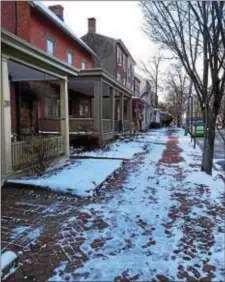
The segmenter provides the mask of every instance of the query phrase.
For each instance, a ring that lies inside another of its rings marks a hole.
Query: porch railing
[[[93,118],[70,118],[69,121],[69,131],[72,132],[93,132],[94,130],[94,122]],[[39,131],[42,132],[48,133],[50,134],[54,132],[55,133],[60,133],[61,129],[60,120],[60,118],[42,118],[44,119],[39,119]]]
[[[102,125],[103,133],[110,132],[112,132],[112,120],[110,119],[103,119],[102,121]]]
[[[39,131],[44,132],[49,132],[47,133],[55,132],[59,132],[60,134],[61,128],[60,118],[56,117],[56,118],[51,117],[49,118],[45,118],[39,119]]]
[[[94,122],[93,118],[70,118],[69,121],[69,128],[70,132],[91,132],[95,131],[94,128]]]
[[[19,169],[19,168],[28,166],[33,161],[31,160],[35,157],[30,153],[31,151],[31,144],[29,144],[29,141],[20,141],[16,142],[12,142],[11,146],[12,156],[12,164],[13,170]],[[53,157],[59,156],[59,155],[63,154],[64,150],[63,138],[60,136],[56,136],[58,137],[43,137],[46,142],[47,149],[45,150],[48,152],[48,156]]]
[[[116,120],[114,121],[115,127],[115,131],[120,131],[120,121]]]
[[[121,121],[115,120],[115,131],[121,131],[122,126]],[[129,130],[130,129],[129,122],[128,120],[123,120],[123,131]]]
[[[123,123],[123,127],[124,131],[129,130],[129,121],[128,120],[124,120]]]

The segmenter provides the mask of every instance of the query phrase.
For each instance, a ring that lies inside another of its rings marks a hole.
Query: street
[[[143,145],[143,151],[138,153],[131,159],[123,162],[122,167],[114,172],[95,192],[92,197],[76,197],[72,195],[52,192],[48,190],[31,187],[7,187],[2,189],[2,250],[11,250],[19,254],[19,269],[6,281],[21,281],[25,279],[29,281],[168,281],[224,281],[224,215],[225,209],[223,200],[224,184],[216,171],[213,178],[200,171],[201,152],[199,148],[193,149],[189,137],[185,137],[183,130],[172,129],[152,130],[131,141]]]
[[[215,146],[214,151],[214,163],[217,164],[222,167],[222,168],[225,172],[225,145],[219,132],[216,132]],[[202,149],[203,147],[203,143],[204,139],[202,136],[201,138],[197,138],[197,141],[201,148]],[[225,136],[225,132],[223,131],[224,136]]]

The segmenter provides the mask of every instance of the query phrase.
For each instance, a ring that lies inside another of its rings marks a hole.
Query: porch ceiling
[[[13,80],[14,82],[19,81],[46,81],[55,80],[58,79],[53,76],[46,74],[42,72],[26,66],[15,62],[10,60],[9,59],[8,64],[9,74],[12,82]]]
[[[68,79],[72,81],[72,80],[76,81],[77,80],[88,81],[92,80],[93,81],[100,80],[109,86],[114,88],[117,91],[123,93],[127,96],[131,98],[133,94],[134,93],[125,86],[118,81],[117,80],[116,78],[109,73],[103,69],[99,68],[94,68],[92,69],[80,70],[80,71],[77,77],[72,78]]]

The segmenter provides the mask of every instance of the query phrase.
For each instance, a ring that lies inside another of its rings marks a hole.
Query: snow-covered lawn
[[[212,272],[212,281],[223,281],[225,260],[224,255],[224,223],[218,209],[222,208],[222,194],[224,190],[224,184],[214,172],[213,178],[199,171],[199,167],[191,166],[200,164],[195,155],[200,153],[199,149],[193,152],[188,137],[184,137],[183,131],[178,131],[174,136],[180,137],[179,147],[184,150],[181,154],[184,160],[180,163],[168,164],[160,161],[166,147],[164,143],[168,138],[163,130],[152,134],[148,133],[145,139],[147,145],[151,139],[156,141],[142,163],[133,173],[129,174],[123,185],[123,189],[118,192],[107,202],[89,205],[85,207],[85,211],[89,215],[85,220],[86,231],[80,231],[77,235],[85,238],[85,242],[81,245],[81,250],[88,258],[80,268],[74,267],[74,271],[66,272],[67,262],[63,262],[55,270],[55,275],[48,281],[115,281],[115,278],[128,281],[133,278],[138,281],[151,281],[154,277],[161,281],[187,281],[186,277],[205,277]],[[103,220],[106,224],[104,228],[90,228],[96,218]],[[71,228],[77,226],[76,217],[68,223]],[[103,243],[97,248],[93,247],[94,242],[99,242]],[[182,178],[177,177],[181,171]],[[204,185],[199,187],[199,183]],[[79,212],[84,212],[82,208]]]
[[[139,133],[138,135],[134,136],[129,139],[124,138],[124,140],[118,140],[113,143],[109,145],[107,149],[102,149],[90,151],[82,152],[78,154],[76,153],[72,154],[72,156],[82,156],[95,157],[108,158],[112,158],[131,159],[135,154],[143,152],[143,148],[146,143],[152,142],[156,143],[160,142],[164,142],[165,143],[167,139],[166,136],[161,136],[160,141],[158,138],[158,132],[154,130],[151,130],[151,131],[143,133]],[[159,131],[163,134],[166,130],[167,129],[162,129]]]
[[[127,142],[119,140],[109,145],[110,146],[106,149],[108,150],[103,150],[99,149],[99,150],[88,151],[78,154],[73,154],[73,156],[86,156],[93,157],[112,158],[130,159],[135,155],[133,154],[139,153],[143,151],[143,145],[145,145],[141,142],[133,141]]]
[[[64,168],[53,171],[47,172],[43,177],[29,178],[16,179],[16,180],[11,179],[7,180],[10,182],[34,185],[42,187],[47,187],[54,191],[71,193],[75,195],[84,196],[91,196],[95,188],[100,184],[110,175],[117,169],[121,166],[122,162],[121,160],[100,160],[86,159],[72,162]]]

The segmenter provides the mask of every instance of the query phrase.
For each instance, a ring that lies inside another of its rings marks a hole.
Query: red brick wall
[[[87,67],[89,68],[93,67],[93,63],[92,56],[82,47],[72,39],[53,23],[49,19],[42,17],[44,16],[33,8],[31,10],[31,43],[40,48],[46,51],[46,37],[48,36],[55,41],[55,56],[62,60],[67,61],[67,49],[70,49],[73,53],[73,65],[78,68],[82,67],[81,66],[81,60],[87,60]]]
[[[78,68],[82,67],[81,66],[81,60],[85,60],[87,63],[87,68],[93,67],[93,62],[92,55],[81,46],[62,30],[35,8],[30,6],[28,2],[24,1],[1,1],[1,7],[2,27],[24,39],[25,40],[46,51],[46,36],[50,36],[56,43],[55,48],[55,56],[64,61],[67,62],[67,50],[70,49],[73,53],[73,65]]]
[[[16,29],[15,20],[15,10],[16,12],[15,2],[13,1],[3,1],[0,3],[1,7],[1,26],[6,29],[12,33],[15,33]]]
[[[30,5],[25,1],[17,1],[17,19],[18,23],[17,30],[17,35],[27,41],[30,42],[30,26],[31,28],[30,21]]]
[[[4,1],[2,2],[1,3],[1,21],[2,27],[24,39],[25,40],[30,41],[30,5],[25,1]]]

